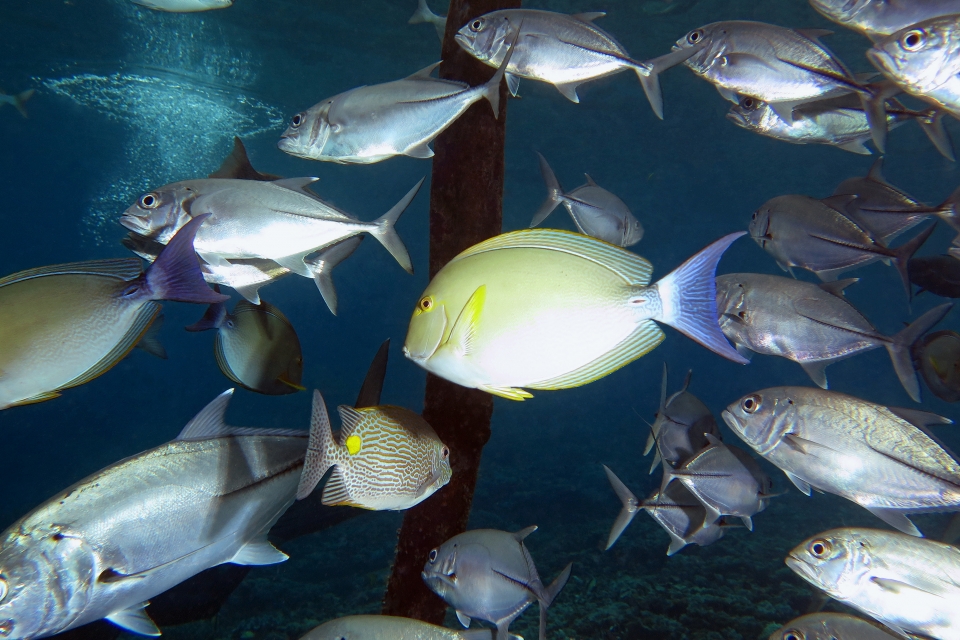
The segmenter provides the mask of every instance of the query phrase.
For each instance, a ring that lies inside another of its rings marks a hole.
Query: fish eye
[[[687,35],[686,39],[689,44],[696,44],[702,40],[704,34],[702,29],[698,29],[691,32]]]
[[[908,32],[902,36],[900,43],[903,49],[907,51],[916,51],[922,47],[925,41],[925,33],[921,30],[915,29]]]
[[[130,297],[134,295],[139,292],[141,287],[139,283],[134,283],[127,286],[121,293],[121,297]]]
[[[783,633],[782,640],[805,640],[803,632],[799,630],[791,629]]]
[[[436,562],[438,555],[437,549],[435,548],[429,552],[429,561],[432,563]]]
[[[754,98],[746,96],[742,98],[740,104],[744,109],[751,110],[755,109],[758,106]]]
[[[160,205],[160,199],[156,194],[151,192],[143,195],[139,201],[139,207],[143,209],[153,209]]]
[[[298,128],[303,122],[306,116],[302,113],[297,113],[299,114],[294,115],[291,121],[291,127]]]
[[[825,558],[832,551],[832,545],[827,539],[818,539],[811,542],[808,548],[810,553],[815,557],[821,559]]]
[[[441,456],[444,460],[445,459],[449,457],[449,448],[445,446],[441,449]]]
[[[740,404],[741,409],[748,414],[753,414],[759,409],[761,402],[761,396],[754,394],[744,398]]]
[[[225,323],[228,328],[234,328],[235,326],[235,324],[233,320],[231,319],[225,321]]]
[[[484,26],[485,26],[485,22],[482,18],[478,18],[470,24],[470,28],[473,32],[478,33],[483,30]]]
[[[418,304],[418,308],[422,311],[429,311],[433,306],[433,300],[431,296],[426,296],[421,298]]]

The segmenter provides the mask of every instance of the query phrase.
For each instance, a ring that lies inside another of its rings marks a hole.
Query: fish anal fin
[[[823,389],[828,389],[828,384],[825,369],[830,362],[831,361],[813,361],[801,362],[800,365],[809,376],[813,382]]]
[[[790,481],[803,493],[808,496],[810,496],[812,491],[811,485],[806,481],[789,471],[784,471],[785,474]]]
[[[156,636],[160,636],[161,632],[154,622],[149,617],[144,610],[150,602],[144,602],[132,606],[104,617],[112,623],[126,630],[139,635]]]
[[[519,388],[503,387],[499,387],[487,385],[480,385],[477,388],[493,395],[516,401],[521,401],[534,397],[531,393]]]
[[[343,474],[339,467],[335,467],[324,488],[321,499],[322,504],[326,506],[346,505],[352,502],[346,486]]]
[[[276,548],[265,538],[251,541],[241,547],[235,555],[230,559],[230,563],[241,565],[250,565],[255,566],[276,564],[287,560],[289,556]]]

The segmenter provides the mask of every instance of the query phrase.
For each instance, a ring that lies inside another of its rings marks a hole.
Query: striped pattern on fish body
[[[422,502],[448,482],[452,474],[449,462],[449,450],[420,415],[401,407],[386,405],[356,409],[345,405],[337,407],[343,424],[338,443],[334,438],[322,396],[315,391],[310,443],[298,497],[302,499],[308,495],[331,466],[335,468],[323,491],[322,503],[326,505],[343,505],[375,510],[403,510]]]

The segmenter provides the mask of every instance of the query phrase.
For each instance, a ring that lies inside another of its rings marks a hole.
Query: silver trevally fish
[[[548,190],[547,198],[533,217],[529,227],[535,227],[542,223],[559,204],[563,203],[580,232],[621,247],[632,246],[641,240],[644,231],[642,226],[622,200],[610,192],[600,187],[585,173],[587,184],[565,193],[545,158],[538,152],[541,172]]]
[[[404,79],[371,86],[362,86],[329,98],[294,116],[277,145],[281,150],[297,157],[347,164],[375,163],[400,154],[420,158],[429,158],[435,155],[428,145],[476,102],[484,98],[490,103],[495,116],[499,116],[500,84],[512,54],[508,53],[499,69],[487,83],[472,88],[463,82],[431,77],[430,73],[441,63],[435,63]]]
[[[520,9],[505,9],[490,12],[473,19],[461,28],[455,37],[458,44],[471,55],[490,66],[499,67],[504,59],[515,30],[520,29],[513,57],[506,69],[507,84],[512,94],[517,95],[519,78],[538,80],[554,85],[569,101],[578,102],[577,87],[582,83],[630,69],[635,72],[656,115],[663,119],[662,97],[658,77],[660,73],[680,63],[693,54],[693,50],[670,53],[655,59],[642,62],[631,59],[625,48],[609,34],[592,23],[595,19],[604,16],[605,12],[591,12],[572,15],[540,10]]]
[[[790,621],[769,635],[768,640],[893,640],[898,637],[876,624],[849,614],[829,612],[819,612],[801,616]]]
[[[221,265],[200,264],[203,277],[208,283],[231,287],[252,304],[257,305],[261,303],[258,290],[292,272],[271,260],[255,259],[233,259]],[[352,236],[304,258],[304,263],[310,271],[324,301],[335,316],[338,309],[338,297],[332,278],[333,268],[352,255],[365,236]],[[144,259],[152,262],[163,248],[164,244],[130,231],[121,242],[129,250]]]
[[[636,497],[609,468],[603,465],[609,481],[615,492],[622,503],[623,507],[610,531],[605,549],[610,549],[640,509],[644,510],[669,534],[671,542],[667,550],[667,556],[672,556],[688,544],[706,546],[722,538],[726,529],[730,527],[722,519],[706,524],[706,511],[703,505],[682,483],[676,482],[669,485],[662,491],[658,488],[644,501],[638,501]]]
[[[753,352],[784,357],[800,364],[814,382],[823,389],[828,388],[825,368],[835,362],[875,348],[885,347],[903,387],[914,401],[920,402],[919,385],[910,356],[912,344],[943,318],[953,305],[948,303],[930,310],[894,336],[884,336],[842,296],[843,289],[858,280],[853,279],[817,284],[778,276],[748,273],[734,273],[717,276],[717,304],[721,329],[743,354]]]
[[[424,501],[448,483],[451,477],[450,452],[427,422],[419,415],[405,408],[388,405],[355,408],[344,405],[337,407],[342,421],[338,443],[333,434],[324,401],[319,391],[314,391],[309,447],[297,498],[306,499],[330,467],[335,468],[323,489],[322,504],[351,506],[374,510],[404,510]]]
[[[673,46],[676,51],[696,51],[684,64],[696,74],[713,84],[726,99],[738,104],[741,96],[749,96],[766,103],[786,122],[793,122],[795,106],[852,91],[860,93],[877,148],[883,151],[885,132],[883,115],[869,102],[873,94],[856,79],[839,59],[818,42],[818,37],[830,33],[819,29],[794,29],[753,21],[723,21],[709,24],[689,32]]]
[[[896,249],[889,248],[872,232],[847,215],[844,208],[855,196],[835,196],[822,200],[803,195],[783,195],[770,199],[753,213],[749,226],[750,235],[760,247],[769,253],[783,270],[792,273],[792,267],[800,267],[813,272],[823,281],[834,281],[839,273],[883,259],[889,259],[899,272],[904,287],[909,297],[911,292],[907,270],[907,262],[933,231],[934,224]]]
[[[240,301],[229,314],[223,302],[213,304],[200,321],[186,328],[189,331],[217,330],[214,348],[217,363],[223,374],[234,382],[249,390],[269,395],[283,395],[305,390],[300,384],[303,370],[303,358],[299,339],[291,323],[279,309],[265,302],[256,306],[246,301]]]
[[[906,92],[950,113],[960,120],[960,56],[956,53],[960,45],[960,9],[956,14],[937,17],[909,26],[878,41],[866,54],[874,65]]]
[[[894,532],[861,528],[840,528],[824,532],[805,541],[790,552],[784,562],[801,577],[837,600],[876,619],[903,639],[917,635],[942,640],[956,640],[960,634],[960,549],[954,546],[926,539],[919,539]]]
[[[489,529],[472,530],[452,537],[439,547],[432,550],[421,574],[428,587],[455,609],[458,619],[465,627],[469,627],[472,617],[488,621],[497,626],[497,640],[506,640],[508,625],[535,601],[540,603],[540,640],[545,640],[546,618],[547,610],[569,579],[572,563],[568,565],[548,587],[543,585],[531,556],[522,541],[538,527],[532,526],[515,533]]]
[[[673,466],[681,465],[697,452],[709,446],[706,434],[721,438],[718,426],[711,412],[698,398],[688,391],[693,371],[688,371],[683,387],[668,398],[666,394],[667,382],[667,368],[665,362],[663,373],[659,407],[654,424],[650,426],[650,430],[643,453],[646,457],[656,444],[656,450],[650,469],[651,474],[660,464],[661,458]]]
[[[314,278],[315,273],[304,263],[304,258],[321,249],[347,238],[366,232],[378,239],[404,269],[412,273],[409,255],[393,225],[415,196],[423,180],[419,181],[391,210],[373,222],[362,222],[326,203],[306,188],[315,178],[294,178],[269,182],[238,179],[200,179],[172,183],[143,195],[125,211],[120,221],[127,229],[163,243],[187,221],[200,215],[211,214],[207,224],[197,235],[194,248],[203,260],[213,266],[225,266],[232,259],[262,258],[271,260],[304,277]]]
[[[7,104],[13,105],[24,118],[28,117],[25,105],[26,101],[30,99],[34,95],[35,91],[34,89],[28,89],[15,95],[9,95],[0,91],[0,106]]]
[[[714,273],[716,265],[726,248],[744,232],[733,233],[716,241],[651,286],[652,264],[631,252],[582,234],[548,229],[529,229],[497,235],[460,253],[437,273],[416,304],[404,345],[404,354],[425,369],[452,382],[515,400],[533,397],[522,388],[559,389],[583,385],[609,374],[654,349],[665,336],[654,321],[666,323],[724,357],[740,363],[748,362],[727,343],[716,321]]]
[[[960,13],[960,1],[956,0],[811,0],[812,7],[832,21],[860,32],[874,40],[934,17]]]
[[[868,155],[872,153],[865,145],[872,135],[863,106],[855,95],[847,94],[841,96],[804,104],[794,109],[792,121],[785,120],[770,104],[745,95],[727,114],[727,118],[739,126],[765,136],[795,144],[820,144],[832,146],[857,154]],[[952,160],[952,150],[934,111],[918,112],[898,106],[886,109],[887,130],[891,130],[911,120],[916,120],[941,153]]]
[[[151,9],[168,12],[195,12],[226,8],[233,4],[233,0],[130,0],[134,3]]]
[[[770,496],[763,493],[763,489],[754,474],[733,451],[733,447],[725,445],[713,436],[708,436],[711,446],[698,452],[681,466],[673,469],[665,461],[661,493],[674,481],[679,481],[702,503],[706,511],[704,525],[715,523],[724,515],[739,517],[748,530],[753,530],[752,516],[764,509]]]
[[[315,628],[303,636],[300,640],[493,640],[496,631],[489,629],[455,630],[408,618],[384,615],[351,615],[329,621]],[[523,640],[517,636],[510,634],[510,640]]]
[[[442,43],[444,37],[446,26],[446,17],[437,15],[432,12],[427,4],[426,0],[418,0],[418,6],[414,13],[408,21],[408,24],[414,24],[427,23],[433,25],[439,39]]]
[[[960,466],[950,453],[924,431],[926,425],[950,423],[946,418],[917,410],[886,407],[843,394],[814,388],[792,387],[774,387],[750,394],[730,405],[721,415],[738,436],[759,454],[783,471],[798,489],[808,495],[814,489],[846,498],[862,506],[892,526],[908,534],[920,536],[920,532],[906,516],[910,513],[936,511],[960,511]]]
[[[0,280],[0,409],[58,398],[61,390],[81,385],[108,371],[140,341],[160,313],[160,300],[170,300],[210,304],[226,298],[210,289],[203,280],[192,246],[193,239],[207,216],[200,216],[184,226],[145,273],[137,258],[101,260],[54,265],[18,272]]]
[[[960,203],[960,189],[955,190],[940,206],[927,206],[888,182],[882,173],[883,157],[878,157],[866,176],[850,178],[840,183],[834,191],[835,196],[854,196],[842,207],[848,216],[870,232],[885,244],[932,215],[936,216],[960,232],[960,223],[957,216],[958,203]]]
[[[150,599],[206,569],[224,563],[259,565],[279,563],[288,558],[267,541],[268,530],[293,502],[307,444],[305,432],[229,427],[222,422],[233,390],[218,396],[185,427],[177,439],[109,466],[56,495],[9,527],[0,537],[0,637],[15,640],[45,637],[104,618],[135,634],[161,635],[144,610]]]

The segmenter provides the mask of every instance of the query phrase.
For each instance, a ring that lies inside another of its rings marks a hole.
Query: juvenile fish
[[[930,390],[939,398],[948,402],[960,402],[960,335],[953,331],[938,331],[924,337],[914,345],[912,352],[914,365],[921,374]]]
[[[384,615],[352,615],[329,621],[315,628],[303,636],[300,640],[493,640],[497,631],[489,629],[455,630],[408,618]],[[510,634],[510,640],[523,640],[517,636]]]
[[[226,8],[233,4],[233,0],[130,0],[134,3],[155,10],[167,12],[195,12]]]
[[[832,21],[859,32],[874,40],[934,17],[960,13],[960,2],[956,0],[810,0],[813,8]]]
[[[500,86],[512,54],[508,53],[494,76],[484,85],[469,87],[466,83],[431,77],[430,73],[441,63],[436,63],[404,79],[376,85],[359,87],[329,98],[294,116],[278,144],[281,150],[294,156],[343,164],[365,164],[378,162],[397,155],[405,155],[417,158],[431,158],[434,154],[429,144],[477,101],[486,98],[498,118]]]
[[[680,482],[672,483],[662,490],[657,489],[644,501],[639,501],[609,468],[603,465],[609,481],[623,505],[622,509],[609,534],[606,549],[613,545],[640,509],[644,510],[668,533],[671,541],[667,551],[667,556],[672,556],[688,544],[706,546],[722,538],[729,525],[720,520],[706,524],[706,511],[702,503]]]
[[[149,269],[143,274],[140,261],[134,258],[90,261],[47,266],[16,273],[0,280],[0,409],[58,398],[61,390],[81,385],[108,371],[137,344],[160,313],[158,301],[167,300],[209,304],[226,299],[205,285],[191,243],[207,216],[200,216],[184,226]]]
[[[688,371],[683,387],[668,398],[666,397],[667,377],[667,369],[664,365],[659,407],[654,424],[650,428],[643,455],[647,456],[656,444],[656,450],[650,469],[650,473],[660,466],[660,461],[664,460],[674,467],[681,465],[697,452],[709,446],[707,433],[719,439],[721,435],[716,422],[710,410],[695,396],[687,391],[693,371]]]
[[[867,56],[876,67],[904,91],[950,113],[960,119],[960,57],[956,54],[960,43],[960,8],[958,13],[932,18],[907,27],[876,42],[873,48],[867,51]]]
[[[862,266],[888,257],[898,271],[908,296],[911,292],[907,271],[907,262],[933,231],[933,224],[908,242],[895,249],[890,249],[873,233],[859,224],[838,207],[844,207],[854,196],[840,196],[824,201],[801,195],[784,195],[769,200],[753,213],[749,227],[750,236],[777,261],[782,270],[792,272],[792,267],[800,267],[813,272],[824,282],[834,281],[838,274],[855,267]]]
[[[529,227],[535,227],[542,223],[557,206],[562,203],[568,211],[578,229],[582,233],[622,247],[632,246],[641,240],[644,232],[643,227],[620,198],[600,187],[585,173],[587,184],[565,193],[545,158],[538,153],[541,172],[548,190],[547,198],[533,217]]]
[[[540,640],[545,640],[546,612],[569,578],[572,563],[568,565],[548,587],[543,585],[531,556],[522,541],[538,527],[530,526],[516,533],[487,529],[472,530],[455,536],[431,551],[421,575],[428,587],[455,609],[458,619],[464,627],[469,627],[472,617],[488,621],[497,626],[497,640],[506,640],[508,627],[533,601],[540,604]]]
[[[247,389],[269,395],[282,395],[304,390],[300,383],[302,378],[303,360],[299,339],[293,327],[281,311],[272,305],[264,302],[259,305],[254,305],[246,301],[240,301],[231,313],[227,313],[224,303],[214,303],[199,322],[187,327],[187,331],[217,330],[214,350],[217,363],[223,374],[236,383]]]
[[[288,558],[267,541],[267,532],[293,501],[306,446],[306,432],[228,427],[223,420],[233,390],[218,396],[185,427],[177,439],[111,465],[59,493],[10,526],[0,537],[0,634],[12,640],[47,637],[104,618],[132,633],[157,636],[161,633],[144,610],[151,599],[204,570],[225,563],[260,565],[280,563]]]
[[[542,81],[553,85],[569,100],[578,103],[577,89],[580,84],[630,69],[635,72],[656,115],[663,119],[663,104],[658,74],[686,60],[696,49],[673,52],[652,60],[641,62],[632,59],[622,45],[609,34],[592,23],[605,12],[591,12],[572,15],[539,10],[521,9],[506,9],[491,12],[475,18],[462,27],[455,37],[458,44],[471,55],[489,66],[500,68],[514,33],[519,30],[513,57],[506,69],[507,84],[512,94],[517,95],[520,78]]]
[[[913,400],[920,402],[919,386],[911,360],[910,351],[912,344],[944,317],[951,307],[949,303],[932,309],[894,336],[884,336],[858,311],[842,297],[842,290],[858,280],[852,279],[819,284],[765,274],[736,273],[717,276],[717,301],[720,327],[726,337],[743,353],[753,352],[783,357],[800,364],[818,386],[828,388],[825,368],[835,362],[882,346],[886,348],[901,383]]]
[[[906,515],[910,513],[936,511],[960,511],[960,466],[953,456],[924,431],[925,425],[951,423],[948,419],[922,411],[885,407],[842,394],[813,388],[776,387],[749,394],[731,405],[721,414],[730,428],[755,451],[784,472],[797,488],[807,495],[814,489],[846,498],[862,506],[891,526],[911,535],[922,536]]]
[[[333,435],[324,401],[319,391],[314,391],[309,445],[302,478],[297,493],[297,500],[306,499],[330,467],[334,469],[323,490],[322,504],[351,506],[374,510],[404,510],[422,502],[448,483],[452,474],[449,458],[450,452],[420,415],[401,407],[387,405],[354,408],[344,405],[338,407],[342,423],[338,442]]]
[[[819,612],[798,617],[790,621],[770,635],[768,640],[894,640],[898,637],[877,624],[845,613]]]
[[[404,346],[405,355],[430,372],[461,385],[519,401],[533,396],[522,388],[559,389],[583,385],[600,378],[644,355],[660,343],[664,336],[655,321],[669,324],[718,354],[741,364],[747,361],[728,344],[717,324],[714,273],[723,251],[743,233],[733,233],[713,243],[655,284],[649,285],[653,265],[633,253],[585,235],[556,230],[530,229],[498,235],[463,251],[439,271],[423,293],[413,313]]]
[[[29,89],[14,95],[9,95],[0,91],[0,106],[7,104],[13,105],[24,118],[28,117],[25,105],[26,101],[30,99],[34,95],[35,91],[34,89]]]
[[[414,24],[427,23],[433,25],[438,37],[442,43],[444,37],[446,26],[446,17],[437,15],[432,12],[427,4],[426,0],[418,0],[418,7],[414,13],[408,21],[408,24]]]
[[[956,640],[960,627],[960,609],[955,605],[960,599],[960,549],[944,543],[907,536],[900,533],[870,529],[844,528],[826,531],[805,541],[790,552],[784,562],[799,576],[837,600],[875,619],[903,638],[911,634],[943,640]]]
[[[187,221],[200,215],[211,214],[206,226],[198,235],[193,248],[208,265],[224,267],[233,259],[268,259],[304,277],[314,278],[314,274],[303,259],[319,250],[361,233],[369,233],[378,239],[404,269],[412,273],[409,255],[394,227],[396,221],[416,195],[422,180],[396,205],[379,219],[368,223],[362,222],[326,203],[306,188],[315,178],[295,178],[268,182],[238,179],[200,179],[173,183],[147,193],[125,211],[120,221],[122,225],[138,234],[164,243]]]

